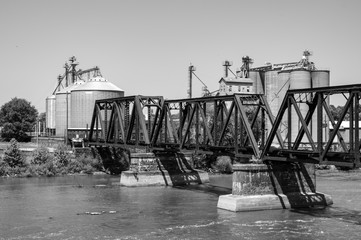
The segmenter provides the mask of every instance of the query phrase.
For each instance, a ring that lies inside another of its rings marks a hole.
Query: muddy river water
[[[237,213],[221,210],[216,207],[219,195],[229,192],[229,190],[200,185],[180,188],[164,187],[121,187],[117,184],[120,178],[106,175],[90,176],[74,176],[43,178],[0,178],[0,239],[307,239],[361,239],[361,172],[335,172],[321,175],[317,177],[317,190],[332,195],[334,202],[334,206],[323,209],[301,210],[275,210]]]

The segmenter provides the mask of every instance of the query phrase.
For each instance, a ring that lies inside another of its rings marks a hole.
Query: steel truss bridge
[[[135,148],[143,148],[150,152],[155,151],[163,151],[192,152],[202,154],[226,154],[242,158],[254,158],[266,161],[277,161],[306,162],[320,164],[327,164],[346,167],[360,167],[359,113],[360,109],[361,85],[346,85],[342,86],[307,89],[289,90],[286,94],[278,113],[272,113],[264,95],[260,94],[239,94],[220,96],[172,100],[166,100],[160,96],[133,96],[110,99],[96,100],[88,139],[90,146],[110,146],[130,149]],[[337,122],[333,117],[329,103],[330,96],[340,98],[345,104]],[[348,139],[344,139],[340,123],[348,118],[350,124],[349,129]]]

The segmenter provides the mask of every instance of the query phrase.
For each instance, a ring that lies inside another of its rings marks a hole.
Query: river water
[[[217,208],[218,195],[228,193],[229,190],[200,185],[181,188],[163,187],[121,187],[117,184],[120,178],[106,175],[90,176],[73,176],[46,178],[20,178],[0,179],[0,239],[278,239],[361,239],[361,172],[335,173],[322,175],[317,178],[317,189],[322,192],[330,194],[335,202],[333,206],[323,209],[301,210],[274,210],[236,213]]]

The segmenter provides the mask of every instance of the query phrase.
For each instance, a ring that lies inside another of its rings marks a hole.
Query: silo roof
[[[124,91],[112,83],[111,83],[104,78],[99,76],[92,78],[89,81],[73,90],[74,91],[107,91],[120,92],[124,92]]]
[[[50,95],[52,96],[49,96],[45,99],[55,99],[57,97],[55,95]]]
[[[64,94],[69,93],[80,86],[86,83],[82,80],[77,80],[79,81],[73,82],[75,83],[65,88],[60,91],[56,92],[56,94]]]

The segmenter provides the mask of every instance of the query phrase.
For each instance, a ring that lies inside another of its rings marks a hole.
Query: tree
[[[0,110],[0,127],[2,125],[1,136],[5,141],[9,141],[13,138],[20,142],[29,141],[30,137],[25,132],[31,132],[36,121],[37,120],[38,112],[35,107],[31,105],[31,103],[24,99],[14,98],[12,100],[2,106]]]
[[[24,159],[20,151],[18,142],[14,139],[11,139],[10,144],[5,151],[4,154],[3,160],[12,168],[19,167],[24,167],[26,164]]]

